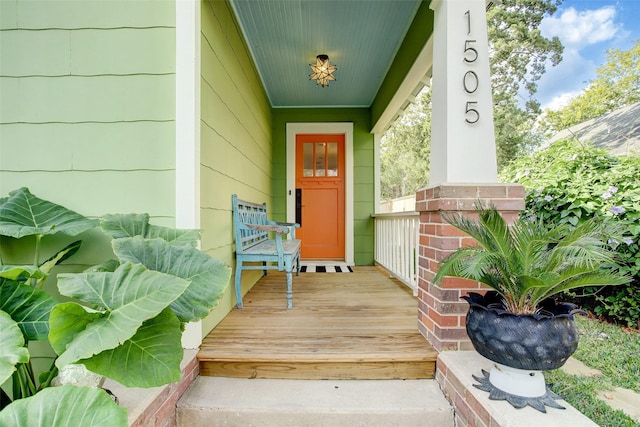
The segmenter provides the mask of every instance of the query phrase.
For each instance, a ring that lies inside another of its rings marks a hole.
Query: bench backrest
[[[232,202],[236,250],[237,253],[242,253],[244,250],[264,241],[269,239],[268,231],[259,230],[255,230],[244,227],[244,224],[249,224],[264,225],[268,224],[266,203],[258,204],[241,200],[234,194],[232,197]]]

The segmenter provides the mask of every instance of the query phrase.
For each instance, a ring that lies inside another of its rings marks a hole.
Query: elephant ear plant
[[[101,229],[112,237],[112,247],[117,259],[93,267],[81,273],[62,273],[57,275],[58,291],[72,301],[58,303],[45,293],[47,304],[40,304],[8,290],[13,288],[36,289],[30,282],[45,274],[36,266],[3,266],[0,292],[11,292],[11,303],[0,305],[0,332],[4,343],[5,329],[10,345],[0,348],[0,383],[20,372],[20,366],[30,359],[25,343],[34,338],[26,335],[20,327],[37,321],[43,330],[38,338],[47,338],[57,355],[52,372],[73,364],[82,364],[89,370],[131,387],[154,387],[180,380],[182,354],[181,336],[185,323],[206,317],[217,304],[228,284],[231,268],[195,248],[201,233],[194,230],[178,230],[149,224],[149,215],[126,215],[105,215],[100,222]],[[33,391],[38,392],[34,397],[19,399],[25,395],[13,396],[14,401],[0,412],[0,425],[18,426],[95,425],[116,426],[127,425],[126,410],[117,406],[103,390],[69,385],[47,388],[52,374]],[[30,310],[42,306],[38,319],[29,319]],[[0,215],[4,215],[7,202],[13,198],[14,193],[0,204]],[[99,222],[86,219],[88,228],[95,227]],[[27,313],[21,318],[15,313]]]
[[[3,343],[0,353],[0,384],[4,383],[9,377],[13,376],[13,399],[29,397],[38,391],[38,382],[29,359],[27,345],[29,341],[47,340],[49,332],[49,314],[57,302],[53,297],[43,290],[44,284],[53,267],[70,257],[79,249],[81,242],[76,241],[62,249],[46,260],[41,260],[41,250],[43,239],[55,235],[75,236],[98,225],[98,220],[89,219],[61,206],[38,198],[24,187],[10,193],[8,198],[0,198],[0,235],[16,239],[30,239],[33,243],[33,261],[31,265],[14,266],[4,265],[0,258],[0,321]],[[40,387],[46,387],[57,372],[53,366],[40,383]],[[4,402],[9,400],[7,395],[0,391]],[[5,346],[5,335],[8,341]]]

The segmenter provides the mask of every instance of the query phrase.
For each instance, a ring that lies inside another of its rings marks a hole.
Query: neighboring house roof
[[[550,145],[559,140],[566,139],[576,139],[582,142],[588,142],[599,148],[603,148],[608,150],[615,155],[622,155],[633,154],[640,155],[640,102],[621,108],[597,118],[589,120],[558,132],[545,143],[542,148],[546,148]]]

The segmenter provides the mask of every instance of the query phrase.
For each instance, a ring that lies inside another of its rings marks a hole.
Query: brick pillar
[[[518,212],[524,208],[524,188],[518,184],[442,184],[420,190],[416,194],[416,209],[420,214],[419,266],[418,271],[419,325],[420,331],[436,350],[474,350],[466,334],[465,320],[468,304],[459,298],[469,292],[481,292],[485,289],[483,285],[469,280],[447,277],[439,285],[432,282],[438,268],[439,261],[458,248],[473,243],[473,239],[445,222],[442,218],[442,213],[474,213],[476,201],[480,201],[485,205],[494,204],[509,223],[518,218]]]

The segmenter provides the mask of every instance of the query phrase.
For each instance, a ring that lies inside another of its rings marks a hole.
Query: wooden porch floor
[[[243,299],[243,310],[233,309],[221,323],[205,338],[198,355],[201,375],[243,378],[325,379],[417,379],[434,377],[437,353],[417,330],[417,300],[406,286],[390,278],[384,270],[378,267],[356,266],[353,273],[302,273],[293,279],[293,309],[286,310],[285,274],[269,271]]]

